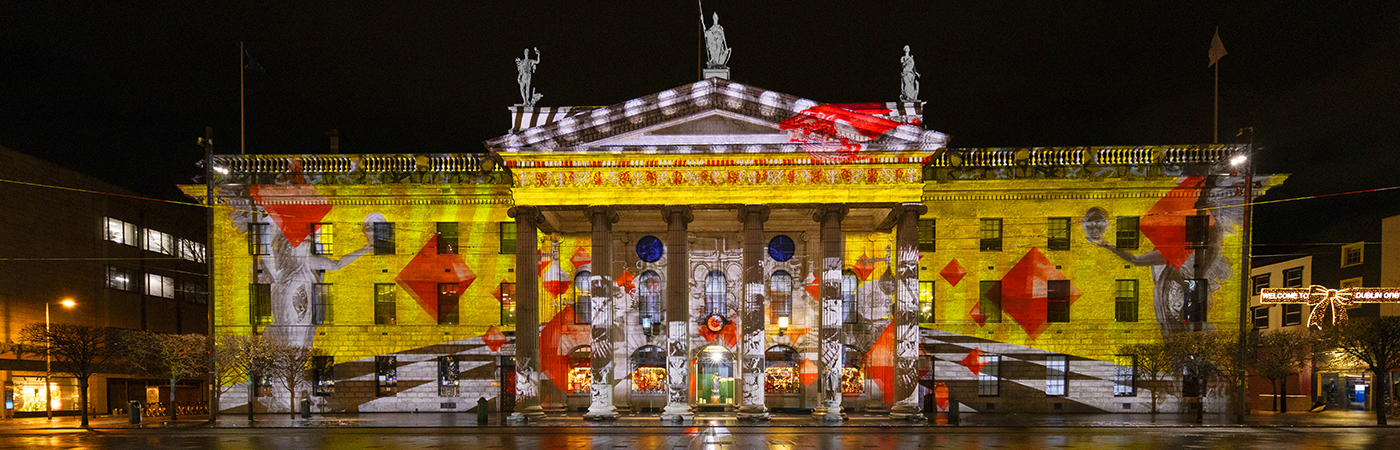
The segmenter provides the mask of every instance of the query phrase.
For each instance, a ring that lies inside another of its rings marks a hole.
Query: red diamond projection
[[[1202,177],[1186,177],[1171,191],[1157,202],[1141,220],[1140,225],[1143,235],[1151,241],[1156,249],[1171,266],[1178,270],[1193,251],[1187,245],[1185,233],[1185,216],[1196,216],[1196,203],[1200,196]]]
[[[623,273],[617,278],[616,285],[626,290],[629,294],[635,292],[635,285],[633,282],[635,278],[630,270],[624,269]]]
[[[960,265],[956,259],[953,259],[938,273],[953,286],[956,286],[966,274],[965,269]]]
[[[457,284],[457,292],[460,296],[472,283],[476,277],[457,254],[436,254],[436,235],[428,240],[424,246],[397,276],[394,280],[411,293],[423,309],[432,317],[438,317],[438,284],[451,283]]]
[[[966,367],[975,375],[980,374],[980,370],[986,365],[980,359],[980,348],[975,348],[959,363]]]
[[[493,324],[482,337],[483,343],[485,343],[491,351],[498,351],[504,344],[508,342],[508,338]]]
[[[584,266],[591,264],[591,256],[588,251],[581,247],[579,247],[573,255],[570,260],[576,270],[582,270]]]
[[[814,300],[820,301],[819,292],[820,294],[820,286],[819,279],[813,274],[808,274],[811,279],[810,283],[805,286],[805,289],[811,298]]]
[[[1031,339],[1036,339],[1048,326],[1046,314],[1047,308],[1047,280],[1065,280],[1063,275],[1037,248],[1032,248],[1001,280],[1001,306],[1003,313],[1009,315],[1018,322]],[[1071,305],[1081,294],[1077,287],[1070,285],[1069,301]]]
[[[875,268],[875,263],[864,254],[863,254],[852,267],[852,271],[863,281],[869,280],[870,275],[872,274]]]
[[[292,247],[299,246],[312,232],[312,225],[321,221],[333,206],[311,186],[283,185],[253,185],[250,191],[255,202],[269,213],[270,217]],[[299,199],[304,202],[308,198],[312,199],[313,204],[279,204],[274,200],[282,197]]]
[[[970,317],[980,326],[985,326],[987,316],[981,311],[980,302],[975,304],[972,309],[969,313]]]

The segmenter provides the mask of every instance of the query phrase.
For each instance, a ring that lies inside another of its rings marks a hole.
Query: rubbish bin
[[[304,399],[300,401],[300,414],[303,419],[309,419],[311,416],[310,407],[311,403],[309,399]]]
[[[141,420],[143,405],[138,401],[133,401],[135,400],[129,402],[128,407],[129,422],[132,424],[139,424]]]
[[[489,405],[487,399],[480,397],[477,403],[477,423],[480,425],[487,425],[489,416]]]

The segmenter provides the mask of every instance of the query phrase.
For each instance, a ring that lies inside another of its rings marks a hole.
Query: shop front
[[[13,400],[15,417],[33,417],[47,415],[45,404],[47,399],[55,415],[72,415],[77,414],[81,411],[80,402],[80,391],[77,379],[69,377],[51,377],[48,386],[48,395],[45,391],[45,378],[41,376],[17,376],[12,378],[13,382]]]
[[[773,409],[805,409],[803,390],[804,386],[801,377],[801,354],[791,347],[784,345],[776,345],[768,349],[765,355],[765,397],[767,405]]]
[[[631,406],[638,411],[656,411],[665,406],[666,402],[665,381],[666,381],[665,354],[663,349],[654,345],[645,345],[635,350],[629,359],[630,365],[633,369],[631,373]]]
[[[728,409],[734,405],[734,354],[721,346],[713,345],[705,348],[701,351],[696,365],[697,373],[695,379],[696,404],[700,407],[722,407]]]
[[[566,406],[571,411],[586,410],[589,405],[592,379],[591,372],[591,346],[579,346],[571,351],[567,357],[568,367],[566,389],[567,400]]]

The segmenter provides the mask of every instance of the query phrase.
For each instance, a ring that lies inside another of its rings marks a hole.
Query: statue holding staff
[[[534,106],[542,95],[535,92],[531,85],[531,79],[536,67],[540,60],[540,53],[538,48],[534,48],[535,56],[533,60],[530,57],[530,48],[524,49],[524,57],[514,59],[517,65],[518,75],[517,80],[522,98],[521,106]]]
[[[700,18],[705,43],[708,56],[706,67],[712,69],[722,69],[727,68],[727,62],[731,54],[731,50],[727,45],[723,27],[718,24],[718,14],[714,13],[711,27],[706,28],[702,12]]]

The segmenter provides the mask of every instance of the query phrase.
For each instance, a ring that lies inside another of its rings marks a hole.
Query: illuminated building
[[[1121,344],[1159,341],[1165,333],[1238,329],[1241,178],[1221,163],[1245,149],[1237,145],[946,149],[947,136],[921,127],[921,103],[826,104],[714,78],[604,107],[512,107],[513,133],[486,141],[487,154],[217,155],[215,164],[229,172],[216,181],[224,205],[215,228],[218,334],[258,333],[324,349],[322,389],[313,401],[321,411],[461,411],[482,396],[526,419],[565,408],[599,418],[633,410],[670,419],[707,409],[760,419],[774,409],[839,414],[840,409],[917,417],[930,383],[944,382],[966,411],[1148,412],[1147,398],[1135,375],[1133,357],[1115,352]],[[1256,177],[1256,196],[1283,181],[1283,176]],[[232,412],[246,404],[236,388],[221,403]],[[257,411],[288,404],[285,399],[259,398]],[[1206,407],[1223,407],[1218,395]]]

